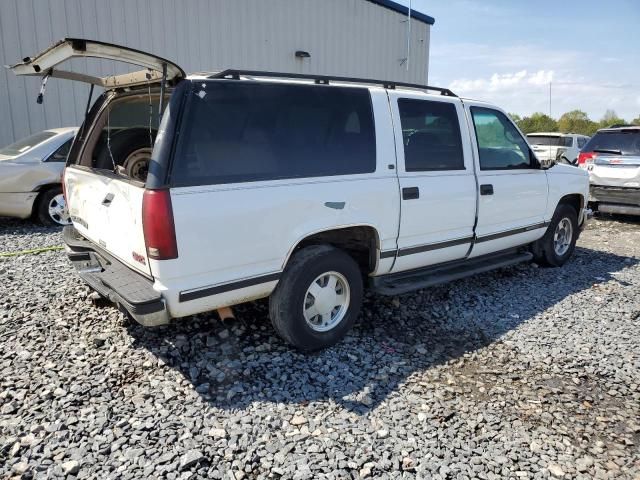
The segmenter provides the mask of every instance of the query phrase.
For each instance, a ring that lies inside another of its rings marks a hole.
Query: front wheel
[[[533,248],[534,257],[536,262],[544,266],[557,267],[564,265],[571,256],[575,248],[578,234],[578,229],[577,212],[572,206],[565,204],[560,204],[557,208],[545,234],[541,239],[534,243]]]
[[[363,286],[361,273],[355,261],[343,251],[327,245],[319,245],[304,248],[295,253],[288,264],[279,283],[270,298],[270,316],[274,327],[281,337],[301,350],[310,351],[326,348],[339,342],[353,325],[360,310],[362,300]]]

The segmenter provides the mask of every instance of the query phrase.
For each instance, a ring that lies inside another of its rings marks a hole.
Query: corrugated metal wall
[[[406,16],[365,0],[1,0],[0,5],[0,65],[14,64],[23,57],[37,53],[63,37],[81,37],[116,43],[151,52],[175,61],[189,73],[234,68],[353,76],[423,83],[427,82],[430,25],[412,19],[411,59],[408,72],[403,62],[406,55]],[[4,68],[0,74],[0,146],[42,129],[81,123],[89,86],[58,79],[49,80],[43,106],[35,103],[40,81],[34,78],[20,79]],[[75,60],[72,67],[75,71],[106,74],[116,73],[109,62]],[[296,59],[295,50],[309,51],[309,59]]]

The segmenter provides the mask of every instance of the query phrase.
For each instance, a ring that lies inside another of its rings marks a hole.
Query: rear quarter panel
[[[399,197],[393,131],[386,91],[371,91],[376,129],[376,172],[369,174],[293,179],[191,187],[173,188],[171,194],[179,259],[164,261],[151,261],[151,269],[156,281],[155,288],[163,293],[172,317],[179,317],[268,296],[278,282],[271,281],[254,286],[180,302],[179,292],[202,289],[281,272],[295,246],[307,236],[322,231],[351,226],[371,226],[377,231],[381,250],[395,249],[399,223]],[[378,263],[377,273],[387,273],[394,259],[389,258]],[[344,204],[343,208],[330,208],[326,202]]]
[[[31,162],[14,163],[6,161],[0,163],[0,192],[6,193],[11,192],[32,192],[42,186],[52,184],[60,184],[62,172],[64,168],[64,163],[58,162],[42,162],[38,160]]]

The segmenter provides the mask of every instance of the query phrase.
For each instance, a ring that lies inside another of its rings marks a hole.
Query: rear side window
[[[608,132],[604,131],[597,132],[588,142],[585,146],[583,150],[587,152],[601,151],[601,153],[607,153],[627,155],[640,155],[640,129],[626,129],[628,130],[612,131]]]
[[[73,138],[68,140],[59,147],[54,153],[50,155],[47,161],[52,162],[65,162],[69,153]]]
[[[399,99],[398,103],[402,128],[405,158],[405,171],[410,172],[421,171],[464,170],[464,161],[459,121],[455,106],[450,103],[409,99]]]
[[[583,137],[579,137],[577,140],[578,144],[578,148],[583,148],[587,142],[588,139]]]
[[[375,134],[371,100],[367,89],[301,85],[267,84],[234,81],[224,82],[195,82],[182,123],[180,139],[173,163],[171,184],[176,186],[205,185],[296,178],[372,173],[376,167]]]
[[[531,145],[550,146],[558,146],[571,147],[573,144],[573,138],[571,137],[554,136],[534,135],[528,135],[527,138]]]

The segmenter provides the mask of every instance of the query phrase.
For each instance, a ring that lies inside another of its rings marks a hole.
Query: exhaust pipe
[[[216,310],[219,316],[221,321],[225,322],[226,321],[230,321],[235,320],[235,316],[231,307],[223,307]]]

